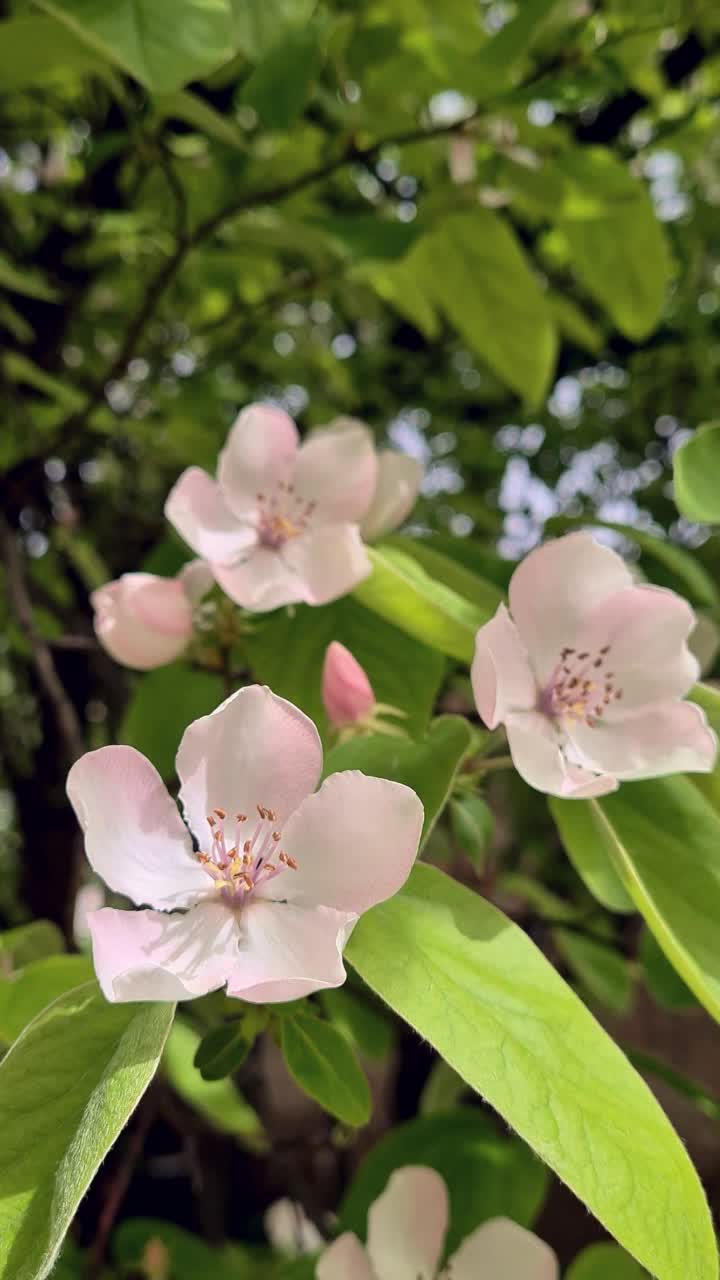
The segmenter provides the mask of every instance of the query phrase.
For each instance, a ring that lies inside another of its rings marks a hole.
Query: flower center
[[[293,484],[281,481],[269,496],[260,493],[256,495],[258,515],[258,531],[261,545],[271,549],[279,549],[289,540],[298,536],[305,532],[314,512],[316,505],[315,501],[307,501],[296,493]]]
[[[214,882],[216,888],[223,899],[237,906],[242,904],[254,890],[288,869],[297,870],[298,863],[280,848],[281,832],[275,828],[276,816],[272,810],[262,805],[256,805],[258,818],[248,829],[248,815],[238,812],[235,819],[234,842],[229,846],[226,836],[227,811],[217,808],[207,818],[213,836],[211,852],[199,851],[196,856]]]
[[[551,718],[568,722],[582,722],[593,728],[611,703],[622,698],[623,690],[615,685],[613,672],[607,670],[607,662],[611,647],[608,643],[595,653],[568,647],[563,648],[548,683],[539,700],[539,709]]]

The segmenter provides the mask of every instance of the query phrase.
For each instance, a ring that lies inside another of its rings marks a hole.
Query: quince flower
[[[376,450],[377,474],[370,503],[360,522],[360,531],[365,542],[372,542],[399,526],[407,517],[415,504],[420,488],[423,475],[423,465],[416,459],[402,452],[388,448]],[[367,431],[366,425],[359,420],[349,417],[336,417],[326,428],[322,428],[316,433],[318,437],[331,433],[361,429]]]
[[[698,677],[698,664],[686,644],[696,620],[691,607],[674,592],[648,584],[637,585],[621,557],[583,532],[558,538],[531,552],[514,571],[509,588],[510,613],[502,604],[492,620],[478,631],[471,675],[477,709],[489,729],[504,722],[514,766],[527,783],[540,791],[566,798],[585,798],[614,792],[620,781],[654,777],[682,771],[707,772],[714,768],[717,742],[699,706],[682,700]]]
[[[369,1209],[367,1249],[352,1232],[343,1233],[321,1256],[316,1269],[316,1280],[436,1280],[531,1280],[559,1280],[559,1267],[553,1251],[536,1236],[508,1219],[498,1218],[485,1222],[465,1239],[444,1269],[438,1272],[448,1221],[448,1197],[444,1180],[431,1168],[409,1166],[396,1171],[391,1177],[385,1190]]]
[[[103,908],[89,916],[94,964],[101,987],[109,1001],[187,1000],[227,985],[227,995],[254,1002],[288,1001],[345,982],[342,949],[361,912],[395,894],[406,880],[416,856],[423,818],[423,806],[410,787],[353,771],[334,774],[314,793],[322,771],[322,750],[315,726],[301,711],[263,686],[244,687],[185,731],[177,756],[181,803],[195,844],[154,766],[129,746],[108,746],[84,755],[70,770],[66,787],[84,834],[89,864],[114,892],[128,896],[142,911]]]
[[[212,576],[207,565],[202,560],[194,560],[183,567],[176,577],[168,579],[150,573],[128,573],[94,591],[90,597],[94,612],[94,627],[98,640],[111,656],[122,665],[140,670],[148,670],[172,662],[182,654],[193,636],[193,608],[212,585]]]
[[[377,463],[370,430],[357,423],[352,430],[316,434],[301,445],[294,421],[281,409],[254,403],[240,413],[219,456],[217,481],[197,466],[189,468],[179,478],[167,499],[164,513],[187,543],[210,564],[215,580],[233,601],[251,611],[266,611],[292,603],[325,604],[351,591],[371,571],[358,526],[369,506],[377,482]]]

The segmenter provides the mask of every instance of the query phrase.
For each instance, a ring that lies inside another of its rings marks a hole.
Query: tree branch
[[[36,629],[31,601],[15,533],[4,516],[0,512],[0,554],[5,568],[9,600],[19,625],[27,638],[32,650],[33,658],[39,681],[53,709],[68,761],[70,765],[83,754],[85,747],[81,724],[74,706],[68,696],[58,674],[49,645]]]

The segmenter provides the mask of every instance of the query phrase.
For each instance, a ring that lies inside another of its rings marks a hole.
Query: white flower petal
[[[264,901],[253,894],[239,914],[240,934],[237,962],[228,979],[227,995],[258,1003],[284,1002],[298,999],[317,990],[341,986],[346,978],[342,957],[343,949],[357,919],[356,915],[320,907],[308,908],[289,903]]]
[[[257,542],[256,528],[249,518],[243,523],[230,510],[216,481],[200,468],[192,467],[183,472],[168,496],[164,508],[166,517],[189,546],[199,555],[212,564],[231,564]]]
[[[364,1249],[355,1235],[349,1231],[342,1235],[327,1248],[317,1263],[315,1274],[316,1280],[376,1280]]]
[[[620,720],[610,721],[599,720],[591,727],[582,722],[571,727],[567,732],[582,759],[589,768],[611,773],[620,780],[627,780],[657,777],[678,772],[710,772],[714,767],[717,751],[717,740],[708,725],[704,712],[695,704],[687,702],[669,702],[636,711]]]
[[[498,1218],[484,1223],[463,1242],[450,1261],[452,1280],[559,1280],[560,1271],[557,1259],[550,1247],[532,1233],[508,1219]]]
[[[381,1196],[374,1202],[369,1211],[367,1251],[377,1280],[433,1280],[440,1259],[448,1221],[448,1199],[446,1186],[439,1174],[430,1168],[408,1166],[394,1172]]]
[[[406,454],[390,449],[378,450],[378,470],[376,486],[370,506],[360,523],[361,533],[365,541],[373,541],[402,524],[414,507],[423,477],[423,468],[420,462]]]
[[[67,781],[67,792],[84,833],[87,857],[92,867],[114,891],[125,895],[138,905],[147,904],[162,910],[189,906],[211,888],[209,878],[192,852],[192,843],[175,805],[154,766],[134,748],[127,746],[108,746],[82,756],[71,768]]]
[[[254,517],[258,504],[258,494],[268,499],[279,483],[287,481],[296,458],[299,439],[297,429],[292,419],[280,408],[259,403],[249,405],[240,413],[232,427],[218,461],[218,481],[228,507],[239,516]]]
[[[506,721],[508,743],[515,767],[523,779],[536,790],[564,798],[588,798],[609,793],[617,788],[617,781],[613,776],[595,773],[567,761],[561,749],[559,740],[547,718],[536,711],[510,714]]]
[[[337,429],[318,430],[301,445],[292,477],[296,492],[305,500],[315,504],[313,520],[325,523],[357,522],[364,516],[370,504],[376,483],[378,468],[372,433],[364,424],[356,423]]]
[[[151,910],[125,911],[104,908],[89,916],[95,970],[106,998],[112,1002],[137,1001],[174,1001],[194,998],[221,987],[236,961],[238,927],[235,915],[219,902],[198,904],[185,914],[165,914]]]
[[[472,686],[478,711],[486,726],[492,729],[502,722],[510,711],[532,709],[537,701],[538,692],[533,672],[519,634],[504,605],[500,605],[494,617],[477,632],[471,674]]]

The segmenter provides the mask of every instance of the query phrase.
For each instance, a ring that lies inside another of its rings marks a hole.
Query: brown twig
[[[81,724],[74,706],[68,696],[58,674],[49,644],[37,631],[34,618],[32,603],[26,581],[16,535],[4,516],[0,512],[0,554],[5,568],[9,600],[18,622],[30,645],[38,678],[53,709],[69,765],[83,754],[85,747]]]

